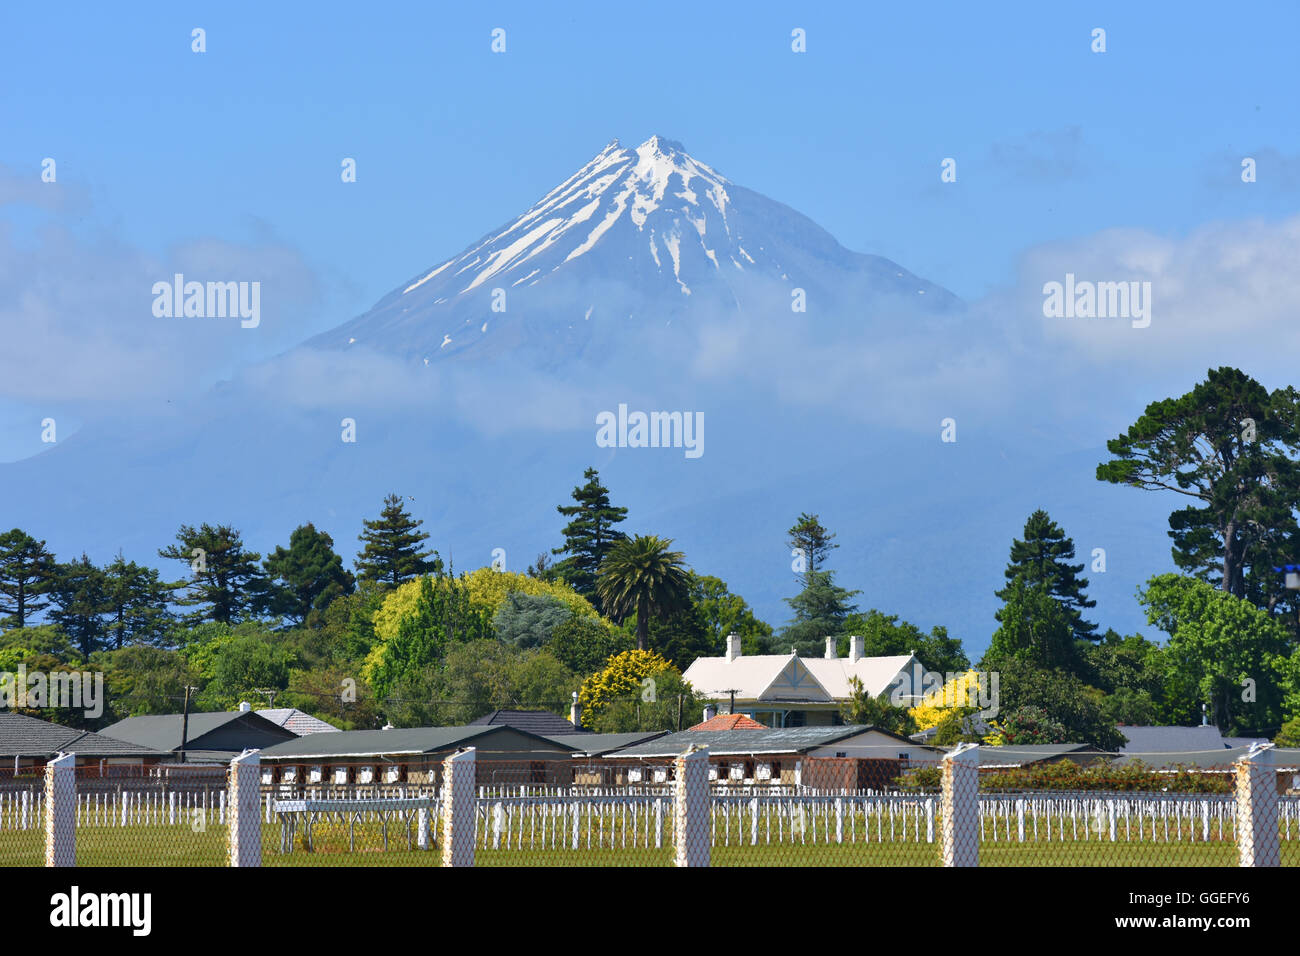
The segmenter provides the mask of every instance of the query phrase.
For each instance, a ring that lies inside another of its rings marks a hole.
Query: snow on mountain
[[[632,150],[613,141],[519,217],[395,289],[367,313],[307,344],[327,348],[361,347],[425,360],[453,355],[498,353],[528,345],[541,346],[552,358],[573,356],[617,331],[623,321],[640,317],[669,322],[676,316],[788,306],[791,289],[800,288],[823,303],[841,297],[856,302],[888,294],[939,309],[956,302],[950,294],[885,259],[851,252],[805,216],[735,183],[687,153],[682,144],[655,135]]]

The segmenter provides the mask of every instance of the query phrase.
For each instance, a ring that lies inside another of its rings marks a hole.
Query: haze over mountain
[[[987,643],[1007,548],[1031,510],[1045,506],[1079,545],[1081,561],[1097,546],[1109,552],[1108,573],[1091,575],[1103,626],[1139,627],[1131,592],[1142,576],[1169,564],[1161,506],[1094,481],[1105,432],[1072,433],[1042,407],[1059,370],[1031,348],[1001,313],[968,310],[954,295],[887,259],[850,251],[804,215],[731,181],[676,143],[656,136],[630,150],[613,141],[521,215],[406,280],[364,314],[188,399],[99,420],[41,455],[0,468],[0,496],[22,508],[10,516],[67,560],[84,550],[101,562],[118,553],[154,564],[180,524],[231,523],[263,555],[308,520],[330,533],[348,563],[361,525],[390,490],[406,495],[439,551],[463,570],[489,563],[493,548],[505,548],[511,571],[560,543],[563,519],[554,511],[593,464],[630,516],[624,530],[672,537],[696,570],[721,577],[778,629],[790,616],[783,599],[797,591],[784,533],[801,511],[817,512],[843,545],[830,559],[842,585],[863,591],[858,601],[924,625],[945,624],[976,658]],[[596,443],[596,415],[620,407],[703,414],[703,454],[692,460],[679,448],[602,447]],[[940,441],[941,423],[956,421],[958,442]],[[342,440],[351,420],[357,441]]]

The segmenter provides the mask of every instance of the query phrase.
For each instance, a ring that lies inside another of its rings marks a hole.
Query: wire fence
[[[978,756],[857,766],[854,759],[807,757],[791,762],[791,772],[734,777],[729,760],[700,751],[671,760],[506,760],[457,755],[465,766],[426,760],[376,774],[371,765],[354,762],[318,767],[248,763],[246,785],[238,795],[233,767],[168,765],[105,768],[94,764],[67,768],[56,814],[49,814],[51,769],[0,770],[0,866],[43,865],[52,846],[70,846],[76,865],[107,866],[322,866],[499,865],[514,866],[835,866],[1043,865],[1050,866],[1237,866],[1247,859],[1288,866],[1300,865],[1300,790],[1288,769],[1216,765],[1178,776],[1155,772],[1129,772],[1121,778],[1076,767],[1038,770],[1028,776],[978,768]]]

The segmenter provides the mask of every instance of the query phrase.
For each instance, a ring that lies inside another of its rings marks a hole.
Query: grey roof
[[[1216,751],[1200,751],[1181,753],[1122,755],[1114,762],[1118,766],[1140,763],[1156,769],[1172,769],[1181,766],[1191,769],[1207,770],[1214,769],[1229,770],[1235,762],[1251,751],[1249,747],[1237,747]],[[1274,748],[1276,769],[1300,773],[1300,748]]]
[[[1216,725],[1185,727],[1120,725],[1117,730],[1127,738],[1127,743],[1120,748],[1120,754],[1157,754],[1183,752],[1221,751],[1227,749],[1227,745]]]
[[[73,753],[84,756],[125,757],[133,756],[162,757],[167,755],[160,751],[87,731],[70,728],[17,713],[0,712],[0,756],[50,757],[60,752]]]
[[[703,731],[682,731],[611,753],[612,757],[675,757],[694,745],[709,748],[711,754],[733,755],[746,754],[798,754],[872,730],[887,734],[888,732],[866,725],[841,726],[785,728],[758,730]],[[897,738],[910,745],[915,746],[913,742]]]
[[[179,750],[182,740],[183,714],[163,714],[126,718],[104,729],[103,735],[165,751]],[[229,711],[192,713],[188,714],[187,737],[187,749],[200,742],[203,736],[240,719],[253,724],[262,723],[269,729],[277,731],[284,729],[252,712]]]
[[[1226,746],[1230,748],[1246,747],[1248,748],[1255,743],[1259,743],[1270,742],[1269,738],[1259,737],[1223,737]]]
[[[469,726],[494,725],[502,725],[542,736],[571,735],[590,733],[575,725],[567,719],[550,711],[542,710],[505,710],[497,709],[470,722]]]
[[[617,733],[599,734],[593,733],[561,735],[548,735],[548,739],[565,746],[572,747],[576,750],[575,756],[603,756],[619,750],[666,736],[668,731]]]
[[[441,752],[470,743],[477,747],[487,742],[483,738],[506,731],[512,731],[536,742],[538,751],[567,755],[573,748],[549,739],[504,725],[490,726],[472,726],[344,731],[328,734],[316,734],[283,742],[261,750],[261,755],[266,758],[292,758],[297,759],[357,756],[412,755]]]
[[[981,746],[978,750],[980,767],[1011,766],[1021,766],[1068,756],[1077,757],[1109,759],[1116,755],[1112,752],[1099,751],[1087,744],[1079,743],[1063,743],[1057,744],[1012,745],[998,746]]]
[[[255,710],[258,715],[299,736],[305,736],[312,733],[331,732],[339,732],[340,729],[325,721],[295,708],[271,708]]]

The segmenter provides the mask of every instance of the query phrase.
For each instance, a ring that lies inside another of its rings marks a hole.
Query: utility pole
[[[184,686],[185,692],[183,706],[181,743],[180,748],[180,763],[186,763],[186,749],[188,741],[188,717],[191,692],[197,691],[198,687]]]

